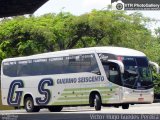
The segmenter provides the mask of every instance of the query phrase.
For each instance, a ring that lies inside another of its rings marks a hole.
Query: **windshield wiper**
[[[135,82],[132,88],[134,88],[137,83],[139,80],[139,75],[136,80],[135,81]],[[137,85],[136,87],[138,87]],[[141,85],[141,82],[140,83]]]
[[[139,78],[137,77],[139,76],[135,76],[131,78],[132,77],[130,77],[126,79],[123,79],[123,83],[124,85],[128,85],[132,87],[134,87],[134,84],[133,85],[125,83],[127,82],[125,81],[132,79],[132,81],[136,81],[134,83],[138,80],[134,80]]]

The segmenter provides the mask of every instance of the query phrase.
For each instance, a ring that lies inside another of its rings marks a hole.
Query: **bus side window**
[[[95,71],[100,72],[96,59],[94,54],[89,54],[81,56],[84,58],[81,60],[81,68],[82,70],[80,71],[85,72],[91,72]],[[87,58],[84,56],[89,56]]]
[[[68,57],[64,58],[63,65],[64,73],[75,73],[79,72],[80,68],[80,64],[79,57],[78,55],[75,55],[71,56],[66,56]]]
[[[100,72],[99,67],[97,61],[95,57],[95,54],[91,59],[91,71],[99,71],[100,74]]]
[[[53,60],[55,61],[51,61],[47,63],[46,68],[46,74],[63,74],[64,70],[63,72],[63,60]]]
[[[42,74],[45,69],[44,63],[42,62],[34,62],[32,65],[32,71],[31,69],[32,73],[33,77],[35,75],[42,75]]]
[[[30,75],[28,73],[27,66],[25,65],[20,65],[18,69],[17,74],[19,76],[25,76]]]
[[[122,83],[121,84],[121,79],[119,67],[117,64],[112,63],[110,64],[109,65],[109,81],[110,81],[116,84],[121,85]]]
[[[7,76],[13,77],[17,77],[17,64],[13,64],[15,65],[3,65],[3,74]]]
[[[82,55],[71,55],[64,59],[64,67],[65,73],[73,73],[86,72],[99,71],[99,69],[95,56],[91,54],[84,54]]]

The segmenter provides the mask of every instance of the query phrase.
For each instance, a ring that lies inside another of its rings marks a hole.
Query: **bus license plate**
[[[139,103],[140,102],[143,102],[144,100],[144,98],[138,98]]]

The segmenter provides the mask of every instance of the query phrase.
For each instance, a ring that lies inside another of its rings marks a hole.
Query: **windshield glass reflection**
[[[123,57],[122,60],[124,64],[125,68],[125,73],[124,71],[123,79],[122,81],[124,86],[127,87],[135,89],[147,89],[153,87],[153,84],[151,71],[149,67],[147,58],[143,57]]]

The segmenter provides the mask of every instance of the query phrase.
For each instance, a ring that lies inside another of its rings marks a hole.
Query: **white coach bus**
[[[159,67],[155,62],[150,62],[144,53],[132,49],[117,47],[94,47],[92,48],[87,48],[67,50],[34,55],[25,57],[9,58],[2,61],[1,70],[1,81],[2,101],[3,105],[7,105],[11,106],[20,107],[21,106],[25,108],[27,112],[38,112],[42,108],[48,108],[52,112],[57,112],[61,111],[63,107],[72,106],[79,106],[88,105],[91,107],[95,107],[96,110],[101,110],[101,106],[112,106],[117,107],[122,106],[123,109],[128,109],[130,104],[148,104],[153,102],[153,86],[152,75],[151,71],[150,66],[156,66],[157,72],[159,71]]]

